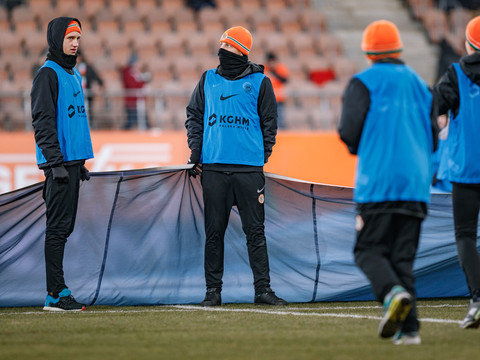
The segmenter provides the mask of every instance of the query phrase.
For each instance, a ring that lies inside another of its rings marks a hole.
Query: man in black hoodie
[[[80,73],[75,68],[78,48],[82,30],[79,19],[67,17],[60,17],[53,20],[48,24],[47,35],[48,49],[47,60],[35,76],[31,92],[32,122],[35,137],[37,164],[44,172],[46,177],[43,192],[46,208],[46,222],[45,251],[47,294],[44,310],[51,311],[85,311],[85,305],[77,302],[66,285],[64,280],[63,263],[65,244],[74,227],[78,202],[80,180],[88,180],[90,176],[84,164],[86,159],[93,158],[93,151],[91,142]]]
[[[253,273],[255,293],[254,304],[287,305],[286,301],[276,296],[270,287],[269,266],[264,226],[265,177],[263,171],[263,166],[271,154],[277,131],[277,104],[270,79],[264,75],[264,67],[248,61],[248,56],[252,43],[252,36],[248,30],[240,26],[235,26],[225,31],[220,40],[219,58],[220,64],[217,68],[206,71],[202,76],[193,93],[186,110],[187,114],[186,128],[191,156],[189,162],[195,165],[189,171],[193,177],[200,174],[200,163],[204,166],[201,178],[203,190],[206,240],[205,249],[205,273],[207,293],[201,306],[214,306],[221,305],[221,297],[224,257],[224,237],[232,205],[237,206],[246,236],[250,265]]]
[[[452,181],[452,199],[455,233],[459,261],[464,272],[471,297],[469,311],[460,326],[465,329],[480,328],[480,256],[477,246],[477,234],[478,218],[480,207],[480,149],[478,145],[480,130],[480,123],[478,117],[478,110],[480,106],[480,15],[468,22],[465,34],[466,41],[465,46],[468,55],[462,57],[458,63],[453,63],[435,87],[434,92],[438,99],[439,115],[449,113],[448,135],[441,159],[440,169],[437,175],[437,179]]]

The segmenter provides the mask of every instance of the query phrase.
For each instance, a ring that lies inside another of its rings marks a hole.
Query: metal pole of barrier
[[[31,120],[31,107],[30,94],[27,92],[23,92],[22,94],[23,106],[25,118],[25,130],[28,131],[32,130]]]
[[[143,131],[147,129],[146,105],[146,102],[144,97],[137,99],[137,113],[138,125],[138,129]]]
[[[157,91],[154,96],[155,102],[154,101],[155,115],[155,119],[157,127],[161,129],[162,127],[162,118],[165,107],[164,98],[163,99],[163,94],[161,91]]]

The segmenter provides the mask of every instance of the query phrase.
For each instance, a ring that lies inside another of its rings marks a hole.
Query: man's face
[[[235,53],[235,54],[243,56],[243,55],[238,49],[231,45],[227,43],[223,42],[221,42],[220,48],[222,48],[228,51]]]
[[[75,32],[71,32],[66,36],[65,37],[63,43],[63,52],[67,55],[76,55],[76,54],[78,50],[80,38],[81,36],[79,32],[73,31]]]

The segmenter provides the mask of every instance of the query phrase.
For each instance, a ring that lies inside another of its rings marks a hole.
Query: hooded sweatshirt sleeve
[[[438,114],[441,115],[446,114],[448,110],[452,110],[455,116],[458,112],[460,98],[458,86],[458,80],[456,72],[454,66],[450,65],[446,73],[442,77],[439,82],[435,85],[433,90],[435,99],[436,99],[438,108]]]
[[[343,100],[341,116],[338,132],[342,140],[347,146],[350,153],[355,154],[357,153],[363,129],[364,124],[370,105],[370,93],[367,87],[357,78],[353,78],[348,85],[343,95]]]
[[[277,124],[277,105],[271,81],[268,77],[265,77],[261,84],[258,100],[258,113],[260,117],[260,124],[263,136],[264,146],[264,160],[266,164],[276,142]]]
[[[57,135],[56,113],[56,109],[58,97],[58,81],[57,76],[54,70],[50,68],[44,67],[39,70],[34,79],[31,94],[32,123],[36,143],[41,150],[47,162],[46,167],[63,164],[63,156],[60,147]]]
[[[206,72],[204,72],[199,81],[192,94],[186,109],[187,120],[186,121],[185,126],[187,130],[188,146],[192,152],[196,151],[201,153],[203,142],[203,120],[205,108],[205,97],[204,88]]]

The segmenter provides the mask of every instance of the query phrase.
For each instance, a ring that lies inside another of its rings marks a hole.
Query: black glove
[[[82,181],[87,180],[87,182],[90,178],[90,175],[88,170],[83,164],[82,167],[80,169],[80,178]]]
[[[53,180],[57,182],[58,183],[68,183],[69,181],[69,174],[65,167],[62,165],[55,167],[52,168]]]
[[[201,173],[201,165],[199,165],[200,157],[200,151],[198,150],[193,150],[192,149],[190,158],[188,162],[190,164],[195,164],[192,168],[188,170],[189,176],[191,176],[194,178]]]

